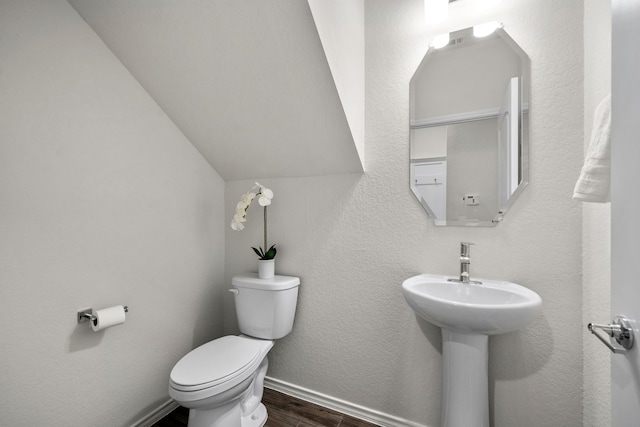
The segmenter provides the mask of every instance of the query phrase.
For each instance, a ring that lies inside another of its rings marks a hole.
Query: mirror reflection
[[[411,139],[410,180],[411,189],[436,225],[477,226],[494,226],[499,222],[527,183],[529,58],[501,27],[485,37],[474,36],[472,27],[449,34],[449,43],[440,48],[430,48],[411,80],[411,112],[410,135]]]

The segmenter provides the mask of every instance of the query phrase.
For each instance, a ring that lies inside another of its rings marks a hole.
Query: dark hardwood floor
[[[264,427],[375,427],[376,425],[328,409],[278,392],[270,389],[265,389],[262,401],[267,408],[268,419]],[[187,427],[188,409],[180,407],[151,427]]]

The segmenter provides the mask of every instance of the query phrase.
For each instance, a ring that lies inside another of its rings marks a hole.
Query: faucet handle
[[[461,242],[460,245],[461,256],[466,257],[470,256],[469,255],[470,246],[473,245],[475,245],[475,243],[469,242]]]

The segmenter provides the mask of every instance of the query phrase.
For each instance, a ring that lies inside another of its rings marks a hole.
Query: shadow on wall
[[[493,384],[497,380],[511,380],[525,378],[540,370],[550,359],[554,347],[552,335],[543,332],[550,331],[551,327],[545,317],[540,317],[530,329],[539,332],[524,334],[520,331],[491,336],[489,342],[489,360],[500,364],[500,369],[492,370],[490,365],[489,377],[494,379]],[[424,335],[433,347],[442,355],[442,341],[440,328],[417,316],[416,317],[418,324]],[[527,349],[526,354],[515,354],[512,349]],[[533,339],[524,339],[531,336]]]
[[[420,328],[424,335],[432,346],[442,355],[442,336],[440,331],[440,327],[436,326],[425,320],[421,318],[416,315],[415,317]]]
[[[489,394],[491,402],[495,402],[496,382],[501,381],[507,381],[525,378],[532,375],[541,369],[550,359],[554,346],[553,336],[550,331],[553,330],[546,317],[542,316],[526,329],[527,333],[519,331],[493,336],[489,341]],[[490,403],[490,420],[494,421],[494,403]],[[513,349],[520,349],[520,352],[514,352]],[[493,368],[499,365],[497,369]]]
[[[69,337],[68,352],[71,353],[84,350],[93,347],[98,346],[101,342],[107,330],[103,330],[98,332],[94,332],[89,323],[77,323],[70,336]]]
[[[221,282],[214,285],[212,280],[211,286],[204,292],[197,309],[197,319],[193,332],[192,347],[195,348],[205,343],[223,336],[223,324],[219,321],[223,316],[224,307],[227,291],[230,287]]]
[[[545,316],[541,316],[531,325],[523,330],[494,336],[489,340],[489,378],[494,380],[490,384],[492,394],[495,381],[521,379],[532,375],[541,370],[550,359],[554,346],[553,336],[550,332],[552,328]],[[500,369],[491,369],[498,364]]]

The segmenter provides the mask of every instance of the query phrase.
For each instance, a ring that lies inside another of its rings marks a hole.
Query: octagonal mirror
[[[496,226],[528,183],[528,110],[530,63],[528,56],[506,32],[503,28],[498,27],[491,34],[481,37],[476,36],[472,27],[449,34],[449,43],[440,48],[430,47],[411,80],[410,89],[411,110],[410,115],[410,187],[429,216],[440,226]]]

